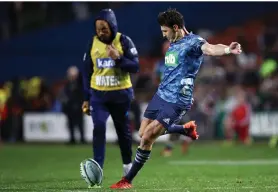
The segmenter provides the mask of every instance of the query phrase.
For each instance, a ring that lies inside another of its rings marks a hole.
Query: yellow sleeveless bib
[[[93,41],[92,47],[90,53],[91,58],[93,63],[93,71],[94,71],[91,77],[91,88],[102,91],[109,91],[126,89],[132,87],[132,83],[131,82],[129,73],[121,70],[120,68],[116,68],[114,60],[108,56],[106,50],[107,44],[102,43],[97,37],[98,36],[94,36]],[[121,34],[117,33],[115,38],[112,43],[117,50],[118,50],[120,55],[123,55],[123,49],[120,40]]]

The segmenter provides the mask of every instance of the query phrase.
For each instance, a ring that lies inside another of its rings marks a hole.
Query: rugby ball
[[[103,171],[101,167],[99,165],[95,160],[88,158],[90,159],[86,159],[80,163],[80,172],[81,176],[86,182],[89,186],[89,187],[93,187],[95,185],[100,186],[102,182],[103,178]]]

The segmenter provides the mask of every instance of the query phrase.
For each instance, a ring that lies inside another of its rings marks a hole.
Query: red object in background
[[[7,119],[8,111],[7,112],[7,107],[5,104],[3,108],[0,108],[0,124],[5,120]]]
[[[8,113],[7,107],[5,104],[3,108],[0,108],[0,128],[1,130],[1,125],[3,122],[4,121],[7,119]],[[0,147],[2,145],[1,138],[1,133],[0,136]]]
[[[246,103],[241,103],[234,108],[231,114],[231,117],[233,121],[233,128],[237,134],[239,138],[240,141],[245,142],[249,137],[249,131],[250,121],[251,111],[250,106]]]

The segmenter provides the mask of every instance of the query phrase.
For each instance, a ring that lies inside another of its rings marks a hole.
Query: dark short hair
[[[173,25],[177,25],[179,28],[183,28],[184,26],[184,19],[182,14],[175,9],[171,8],[170,7],[167,11],[159,13],[158,18],[158,22],[160,26],[166,26],[170,28],[173,28]]]

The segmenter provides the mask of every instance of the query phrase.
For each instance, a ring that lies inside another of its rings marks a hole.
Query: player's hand
[[[120,56],[120,55],[117,49],[112,45],[107,45],[106,51],[107,51],[108,56],[112,58],[114,60],[118,59]]]
[[[88,101],[84,101],[82,105],[82,110],[84,114],[90,115],[91,113],[90,114],[90,109],[89,102]]]
[[[232,42],[229,46],[230,51],[232,54],[236,54],[237,55],[241,53],[242,52],[241,45],[240,44],[236,42]]]

